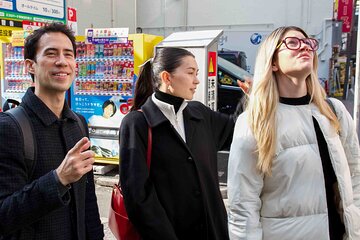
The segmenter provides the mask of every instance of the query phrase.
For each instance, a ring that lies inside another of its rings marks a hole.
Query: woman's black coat
[[[217,152],[231,142],[234,122],[230,116],[212,111],[199,102],[189,102],[183,112],[186,137],[186,144],[170,122],[149,97],[147,101],[141,108],[143,112],[135,111],[129,113],[122,121],[120,132],[120,179],[124,195],[127,211],[130,219],[144,239],[164,240],[181,239],[188,240],[195,239],[228,240],[227,215],[219,188],[217,165]],[[146,158],[148,130],[149,125],[152,129],[152,153],[150,175],[146,163]]]

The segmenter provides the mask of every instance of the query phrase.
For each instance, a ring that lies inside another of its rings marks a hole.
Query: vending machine
[[[156,50],[166,47],[178,47],[186,49],[194,54],[199,68],[198,78],[201,83],[197,86],[197,90],[194,96],[194,100],[200,101],[211,108],[213,110],[217,110],[217,59],[218,41],[224,30],[206,30],[204,31],[198,31],[176,32],[165,38],[161,43],[156,46]]]
[[[87,29],[85,35],[85,41],[77,43],[77,56],[76,77],[70,91],[71,108],[84,116],[88,123],[91,145],[91,149],[96,153],[96,162],[101,163],[114,164],[118,164],[119,160],[119,128],[122,120],[129,111],[132,105],[133,94],[136,80],[140,65],[153,55],[154,46],[163,39],[162,37],[143,34],[138,34],[128,35],[128,29],[120,28],[103,28],[101,29]]]
[[[28,87],[33,85],[32,80],[30,76],[27,72],[24,63],[24,38],[27,33],[22,30],[12,30],[12,36],[7,42],[3,41],[1,45],[2,61],[1,84],[1,88],[2,106],[6,100],[10,98],[16,100],[20,102],[22,97],[25,93]]]

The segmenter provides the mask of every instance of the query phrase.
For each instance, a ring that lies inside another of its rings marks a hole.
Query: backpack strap
[[[18,107],[12,108],[6,111],[5,113],[12,118],[17,125],[20,130],[23,137],[24,149],[24,155],[25,161],[28,171],[28,179],[30,180],[32,177],[35,165],[36,157],[36,142],[33,132],[34,132],[33,127],[29,119],[30,119],[28,115],[23,107],[19,105]],[[74,115],[77,121],[83,135],[87,136],[85,128],[79,116],[75,112]]]
[[[24,108],[22,106],[18,106],[18,107],[7,110],[5,113],[9,115],[14,121],[18,126],[20,130],[23,137],[25,162],[28,170],[28,173],[29,181],[32,177],[33,171],[34,169],[36,152],[36,142],[34,138],[33,131],[33,127],[29,119],[30,119]]]
[[[76,119],[83,135],[83,136],[87,136],[87,135],[84,124],[83,123],[79,116],[78,117],[77,113],[73,112]]]
[[[8,110],[16,107],[20,105],[20,102],[14,99],[7,99],[3,105],[3,110],[4,112]]]

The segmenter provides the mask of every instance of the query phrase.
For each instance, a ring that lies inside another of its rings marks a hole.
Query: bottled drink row
[[[6,60],[5,61],[5,77],[27,77],[29,76],[23,60],[12,61]]]
[[[28,87],[32,86],[33,84],[32,80],[28,79],[24,80],[25,79],[8,79],[7,82],[7,90],[6,88],[5,92],[24,92],[26,91]]]
[[[132,95],[132,90],[133,86],[132,82],[116,81],[76,81],[75,84],[75,92],[76,94],[97,95],[121,95],[123,96],[128,95],[128,96]]]
[[[18,46],[14,47],[10,44],[8,44],[7,43],[6,48],[5,58],[22,59],[23,59],[24,55],[24,47]]]
[[[100,59],[100,61],[83,61],[81,60],[77,62],[76,69],[76,76],[81,79],[124,79],[122,78],[132,79],[134,75],[134,66],[133,61],[124,60],[104,59]]]
[[[127,56],[133,56],[134,51],[133,46],[133,42],[134,41],[130,40],[126,43],[121,43],[99,44],[87,44],[83,42],[79,42],[77,43],[77,47],[76,54],[77,58],[97,58]]]

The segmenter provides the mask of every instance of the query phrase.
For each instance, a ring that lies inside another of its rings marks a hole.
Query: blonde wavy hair
[[[276,115],[279,99],[279,93],[275,74],[272,70],[273,61],[275,60],[276,48],[287,32],[291,30],[300,31],[305,37],[309,37],[302,29],[294,26],[276,28],[264,41],[259,48],[256,59],[253,83],[247,106],[249,124],[252,131],[257,142],[258,159],[257,168],[260,172],[266,175],[271,175],[272,162],[276,153],[276,134],[277,130],[276,119]],[[326,94],[319,81],[317,73],[318,67],[318,58],[315,51],[312,72],[306,79],[307,92],[311,97],[310,101],[318,107],[321,113],[327,117],[334,128],[338,131],[340,130],[340,125],[335,114],[325,100]]]

